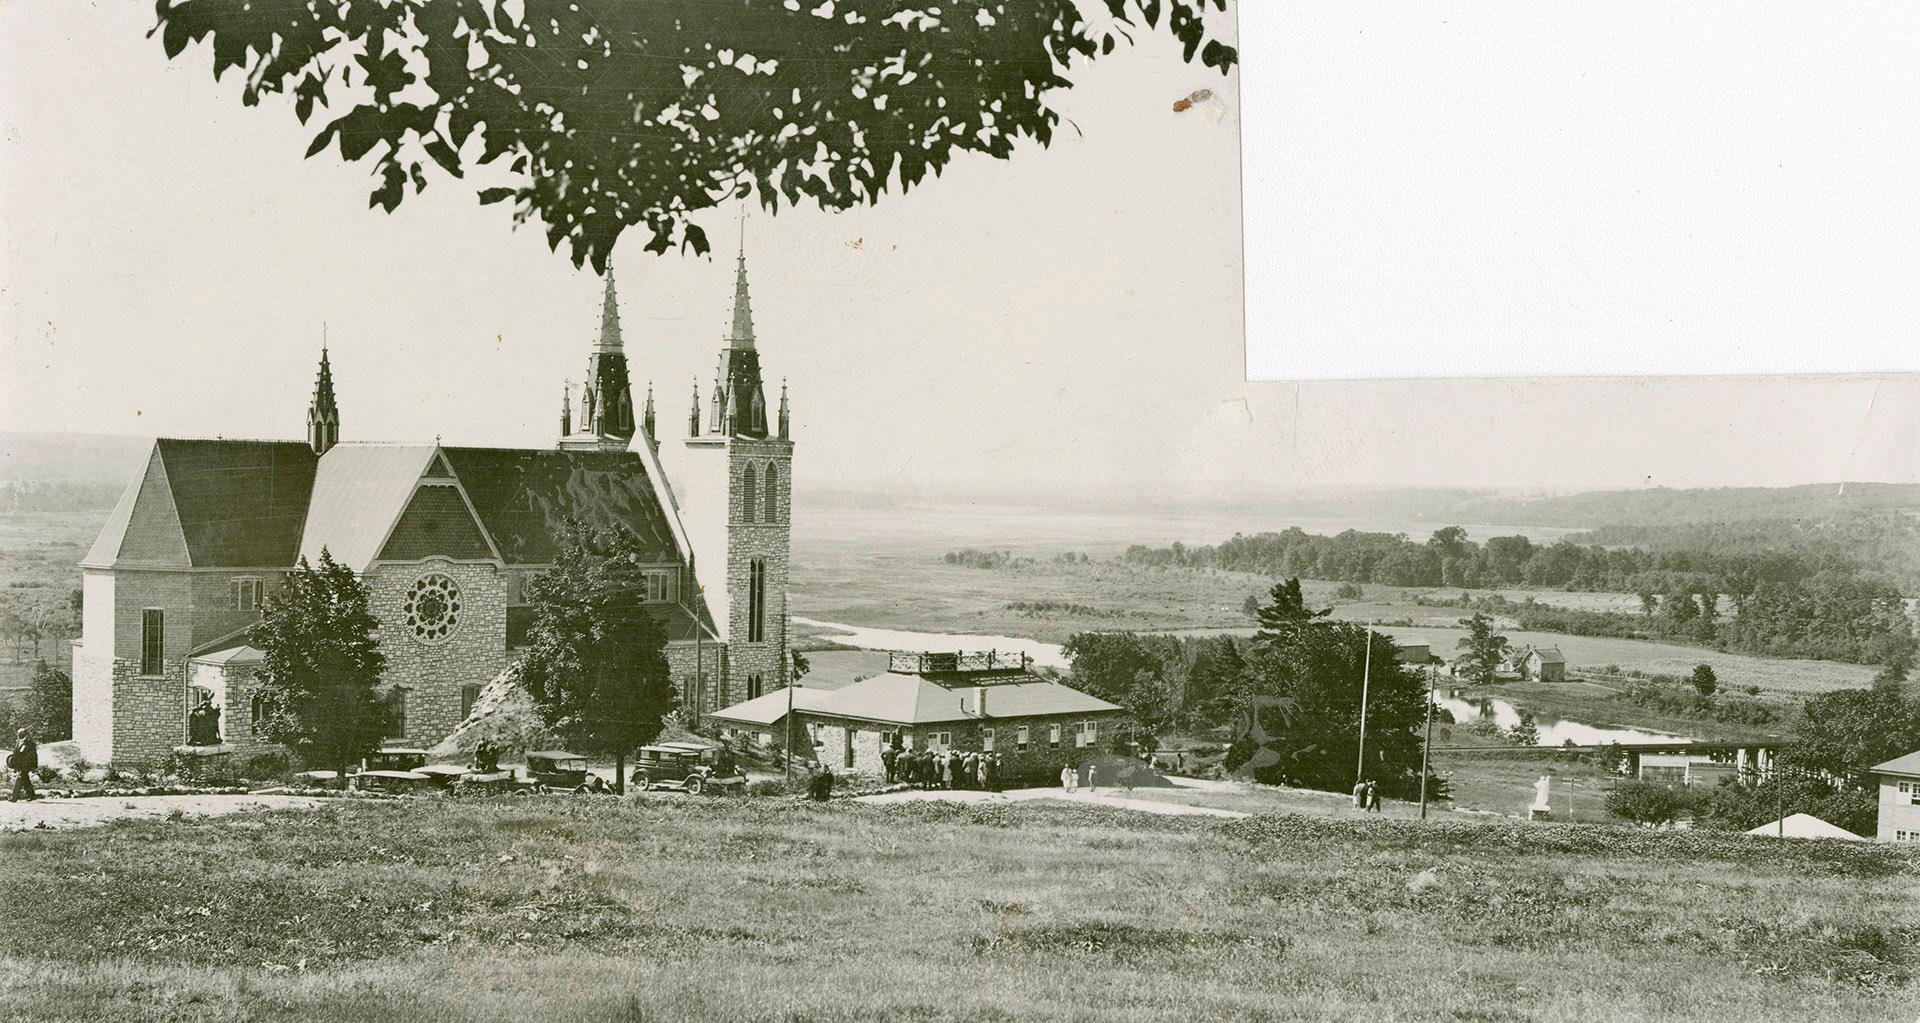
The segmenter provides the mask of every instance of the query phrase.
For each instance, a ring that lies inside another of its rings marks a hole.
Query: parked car
[[[562,751],[537,751],[526,754],[526,771],[536,790],[555,790],[570,791],[585,783],[589,772],[585,758],[580,755]]]
[[[365,770],[351,776],[350,783],[355,790],[394,793],[403,793],[416,791],[430,783],[430,776],[419,772],[395,770]]]
[[[462,765],[448,764],[430,764],[419,767],[415,772],[426,776],[435,785],[442,788],[451,787],[471,772],[468,768]]]
[[[415,771],[427,764],[429,752],[423,749],[403,747],[383,747],[363,760],[362,771],[374,770],[408,772]]]
[[[664,790],[698,794],[710,788],[723,792],[744,788],[746,777],[733,761],[731,751],[705,744],[686,742],[670,742],[643,747],[637,753],[630,783],[641,791]]]

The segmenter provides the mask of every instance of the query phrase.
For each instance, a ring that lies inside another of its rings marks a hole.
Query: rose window
[[[436,643],[446,640],[457,627],[461,608],[459,589],[452,579],[442,574],[430,574],[416,581],[406,598],[405,611],[408,623],[416,638],[425,643]]]

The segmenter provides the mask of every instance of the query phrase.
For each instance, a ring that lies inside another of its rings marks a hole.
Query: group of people
[[[1383,812],[1377,781],[1373,779],[1366,779],[1361,781],[1357,781],[1352,793],[1353,807],[1368,812]]]
[[[476,745],[473,751],[472,768],[476,773],[487,774],[496,773],[499,769],[499,759],[501,750],[488,740],[482,739]]]
[[[890,746],[881,753],[887,784],[904,783],[926,789],[971,789],[999,792],[1005,780],[1001,759],[998,753],[958,750],[906,749],[899,746]]]

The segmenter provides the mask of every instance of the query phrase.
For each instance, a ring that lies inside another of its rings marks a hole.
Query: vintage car
[[[487,794],[522,792],[530,790],[534,783],[530,781],[521,781],[513,770],[505,769],[488,772],[468,771],[458,778],[455,784],[459,790],[472,793]]]
[[[351,788],[361,791],[396,793],[414,792],[431,783],[428,775],[413,771],[393,770],[365,770],[352,775],[350,779]]]
[[[363,772],[372,770],[407,772],[415,771],[426,764],[430,753],[425,749],[396,747],[383,747],[363,760],[362,767]]]
[[[585,758],[581,755],[562,751],[537,751],[526,754],[526,772],[536,790],[550,790],[571,791],[587,783],[589,772]]]
[[[471,772],[468,768],[462,765],[450,764],[428,764],[415,769],[415,773],[425,775],[435,786],[444,788],[453,786]]]
[[[630,783],[640,791],[665,790],[699,794],[709,789],[725,792],[743,789],[747,779],[734,763],[730,752],[708,744],[685,742],[669,742],[643,747],[637,753]]]

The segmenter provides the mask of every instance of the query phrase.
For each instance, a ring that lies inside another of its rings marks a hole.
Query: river
[[[1061,645],[1023,638],[991,635],[935,633],[876,628],[821,621],[795,616],[794,623],[827,631],[825,638],[840,644],[872,650],[939,652],[990,650],[1025,653],[1036,664],[1065,671],[1071,664]],[[1541,746],[1559,746],[1569,739],[1578,745],[1689,740],[1686,736],[1534,715]],[[1461,725],[1484,717],[1504,728],[1519,724],[1522,711],[1509,701],[1496,698],[1469,699],[1436,695],[1436,704],[1452,713]],[[1185,634],[1249,634],[1251,630],[1187,630]]]

